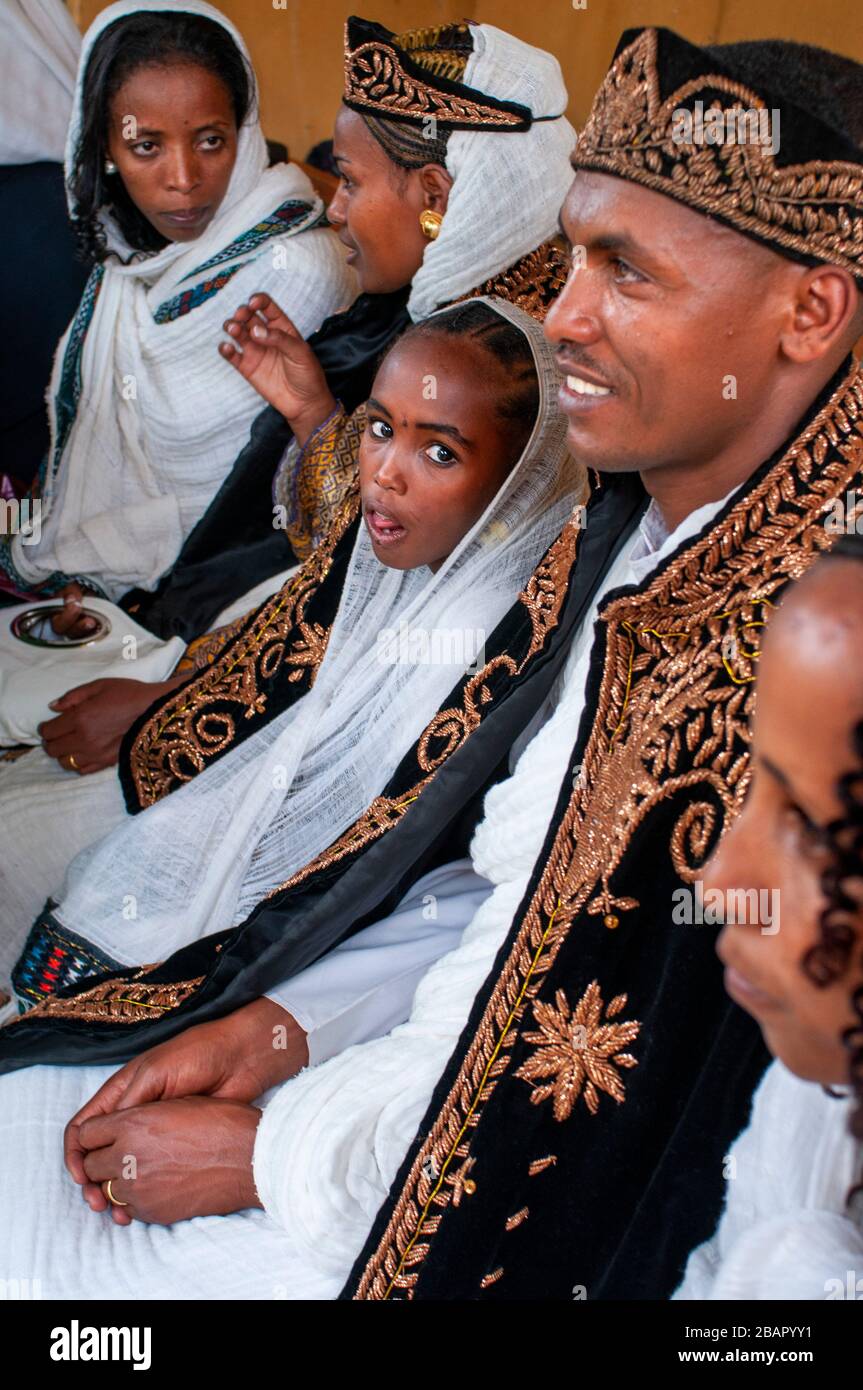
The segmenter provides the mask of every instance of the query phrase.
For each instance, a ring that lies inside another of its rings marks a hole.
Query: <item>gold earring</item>
[[[441,214],[430,209],[426,209],[420,214],[419,219],[421,229],[425,237],[430,240],[435,240],[438,236],[443,218]]]

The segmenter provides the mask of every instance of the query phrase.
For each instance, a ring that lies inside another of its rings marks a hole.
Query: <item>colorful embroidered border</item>
[[[121,964],[66,929],[58,926],[49,905],[30,932],[22,952],[12,972],[12,984],[22,1012],[61,990],[89,976],[122,969]]]
[[[187,314],[211,298],[227,285],[234,275],[249,262],[245,261],[224,269],[218,275],[182,292],[160,305],[153,315],[154,323],[161,324],[171,322]]]
[[[180,283],[193,278],[239,256],[257,249],[265,242],[288,231],[298,229],[298,224],[317,212],[317,205],[301,199],[288,199],[277,208],[270,215],[241,235],[220,251],[188,273]],[[324,216],[323,224],[328,225]],[[314,225],[321,219],[319,215]]]

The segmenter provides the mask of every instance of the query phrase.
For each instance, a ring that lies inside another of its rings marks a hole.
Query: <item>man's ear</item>
[[[841,267],[819,266],[803,270],[798,275],[794,286],[788,325],[781,336],[781,346],[787,358],[793,362],[802,364],[819,360],[841,348],[849,351],[860,332],[861,297],[853,276]]]
[[[450,191],[453,185],[453,179],[443,166],[438,164],[429,164],[422,167],[419,171],[419,180],[424,199],[424,207],[437,212],[442,215],[446,212]]]

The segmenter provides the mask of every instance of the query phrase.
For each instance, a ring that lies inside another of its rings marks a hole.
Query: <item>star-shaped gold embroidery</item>
[[[603,1004],[598,982],[593,980],[572,1013],[563,989],[556,992],[555,1005],[535,1002],[532,1010],[541,1031],[524,1034],[525,1041],[538,1044],[537,1049],[514,1074],[528,1082],[543,1081],[534,1087],[530,1099],[536,1105],[553,1096],[553,1111],[556,1121],[566,1121],[581,1094],[591,1114],[597,1114],[600,1091],[610,1095],[620,1104],[625,1098],[623,1082],[618,1069],[638,1066],[637,1059],[629,1053],[618,1051],[636,1038],[642,1025],[636,1021],[621,1023],[602,1022]],[[619,1014],[626,1004],[627,994],[621,994],[612,999],[605,1010],[606,1021]]]

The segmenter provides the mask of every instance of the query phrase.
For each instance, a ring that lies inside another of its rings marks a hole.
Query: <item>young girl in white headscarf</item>
[[[260,408],[259,397],[214,352],[219,325],[238,298],[264,288],[287,298],[303,335],[354,298],[354,278],[332,233],[321,224],[322,206],[306,176],[294,164],[268,168],[267,147],[259,124],[256,83],[243,40],[229,20],[200,0],[151,0],[145,5],[124,0],[101,13],[84,38],[66,152],[68,203],[83,248],[96,262],[76,316],[58,348],[49,399],[53,443],[35,494],[41,503],[40,536],[18,535],[0,550],[0,587],[19,596],[56,593],[73,579],[111,600],[135,586],[153,589],[224,479]]]
[[[555,407],[558,374],[539,325],[514,307],[491,302],[446,310],[399,341],[375,380],[360,466],[362,518],[324,660],[310,692],[244,746],[135,819],[75,865],[60,916],[127,956],[141,948],[160,953],[242,919],[265,892],[332,837],[378,792],[460,673],[455,655],[425,661],[409,637],[491,633],[581,495],[584,479],[565,449],[565,423]],[[51,1229],[53,1258],[41,1274],[43,1297],[184,1298],[333,1297],[339,1286],[297,1251],[296,1231],[284,1227],[252,1188],[251,1141],[261,1112],[240,1102],[204,1101],[226,1117],[218,1161],[209,1161],[210,1129],[198,1125],[194,1210],[145,1158],[139,1164],[140,1181],[122,1182],[112,1167],[99,1187],[92,1167],[113,1159],[113,1148],[76,1162],[68,1145],[69,1172],[84,1185],[83,1195],[62,1167],[62,1130],[78,1107],[111,1075],[110,1067],[37,1065],[0,1079],[0,1277],[25,1277],[39,1262],[40,1231]],[[405,899],[414,966],[435,956],[423,939],[417,883]],[[127,869],[123,892],[140,893],[137,920],[117,918],[115,868]],[[242,1165],[249,1192],[223,1191],[237,1139],[249,1149]],[[424,399],[418,366],[429,364],[439,379],[436,400]],[[180,1160],[184,1140],[178,1132],[164,1134],[162,1159]],[[26,1174],[39,1173],[39,1201],[21,1202],[21,1186]],[[273,1188],[281,1162],[275,1155],[271,1174],[262,1166],[254,1174],[261,1191]],[[155,1105],[122,1111],[127,1116],[167,1113]],[[396,1019],[379,1014],[371,1032],[385,1031]],[[182,1101],[166,1115],[190,1114]],[[360,965],[344,960],[346,980]],[[103,1213],[110,1199],[115,1221]]]

